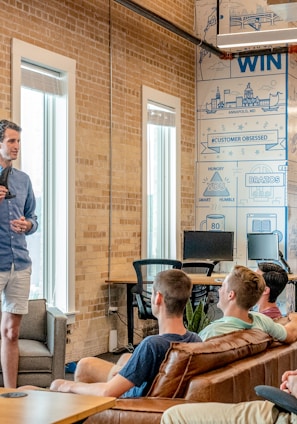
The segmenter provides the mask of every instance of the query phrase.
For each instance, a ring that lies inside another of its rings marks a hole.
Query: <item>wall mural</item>
[[[280,248],[285,256],[295,261],[297,249],[297,222],[294,214],[288,214],[288,174],[294,186],[289,197],[293,208],[297,207],[296,189],[297,176],[288,173],[288,162],[297,156],[297,124],[291,124],[287,114],[289,101],[288,96],[288,82],[296,75],[289,92],[295,103],[297,98],[296,71],[296,61],[284,54],[274,54],[263,56],[239,57],[230,61],[223,60],[198,47],[197,62],[197,118],[198,138],[197,161],[196,224],[196,229],[235,231],[234,262],[256,268],[256,263],[247,259],[247,248],[246,233],[251,232],[275,232],[279,235]],[[248,30],[260,30],[274,22],[281,24],[259,1],[250,1],[248,11],[243,2],[236,2],[236,10],[229,7],[228,12],[228,31],[233,33],[235,28],[248,26]],[[198,34],[209,42],[214,39],[216,31],[216,8],[211,6],[209,2],[199,0],[199,13]],[[221,263],[221,271],[228,271],[234,263]],[[293,239],[287,243],[288,221]],[[290,153],[288,153],[287,142],[288,132],[290,133],[289,142]]]

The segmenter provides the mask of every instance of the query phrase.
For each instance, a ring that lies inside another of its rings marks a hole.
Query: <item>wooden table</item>
[[[11,392],[16,393],[19,391],[11,389],[0,388],[0,420],[1,424],[68,424],[75,423],[96,413],[113,407],[115,403],[115,398],[111,397],[107,397],[80,395],[68,393],[54,392],[43,390],[25,390],[21,392],[28,395],[24,397],[10,398],[1,397],[3,394]]]
[[[134,320],[133,301],[133,288],[137,283],[135,275],[121,278],[117,278],[106,280],[107,284],[126,284],[127,306],[127,321],[128,343],[133,345]],[[199,285],[220,286],[225,278],[227,274],[222,274],[214,273],[210,276],[206,276],[205,274],[188,274],[192,281],[193,285]],[[297,274],[288,274],[289,280],[290,282],[295,284],[297,281]],[[295,311],[297,304],[297,292],[295,289]]]

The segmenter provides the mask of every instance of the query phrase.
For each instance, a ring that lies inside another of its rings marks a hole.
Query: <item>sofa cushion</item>
[[[20,355],[19,362],[19,373],[35,373],[51,372],[53,367],[53,359],[51,354],[44,343],[35,340],[19,339],[19,351]],[[2,368],[0,363],[0,370],[2,373]]]
[[[36,340],[42,342],[46,342],[47,322],[46,302],[45,299],[35,299],[29,301],[28,306],[28,314],[23,315],[21,323],[19,339],[23,339]]]
[[[272,338],[260,330],[242,330],[215,337],[201,343],[172,343],[170,348],[150,389],[148,396],[155,397],[168,397],[172,398],[179,397],[183,397],[189,380],[194,376],[209,371],[213,369],[217,369],[240,359],[251,356],[264,351],[273,342]]]

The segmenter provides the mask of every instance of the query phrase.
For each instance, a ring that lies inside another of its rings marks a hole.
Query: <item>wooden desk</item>
[[[16,398],[6,398],[1,396],[1,394],[11,392],[16,392],[16,390],[0,388],[0,416],[1,424],[68,424],[75,423],[96,413],[113,407],[115,403],[115,398],[109,397],[90,396],[67,393],[54,392],[43,390],[23,390],[28,396]]]
[[[128,343],[133,345],[134,318],[133,303],[133,288],[136,284],[135,275],[128,277],[111,279],[106,281],[107,284],[126,284],[127,304],[127,325],[128,339]],[[203,285],[220,286],[227,274],[221,274],[213,273],[210,277],[203,274],[188,274],[192,281],[193,285]],[[295,285],[297,281],[297,274],[288,274],[289,281]],[[295,305],[294,309],[296,310],[297,302],[297,292],[295,289]]]
[[[214,273],[210,276],[207,276],[203,274],[188,274],[191,280],[193,285],[204,285],[221,286],[227,274],[220,274]]]
[[[206,276],[205,274],[188,274],[188,275],[191,279],[193,285],[221,285],[223,281],[227,274],[220,274],[214,273],[210,276]],[[129,277],[117,278],[104,281],[108,284],[120,284],[135,285],[137,282],[134,275],[134,276]],[[297,279],[297,274],[296,277]]]

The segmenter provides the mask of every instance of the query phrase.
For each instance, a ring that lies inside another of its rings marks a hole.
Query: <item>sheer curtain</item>
[[[148,104],[147,139],[147,230],[148,234],[147,243],[148,258],[176,258],[176,186],[176,142],[175,111],[169,108],[150,102]]]

